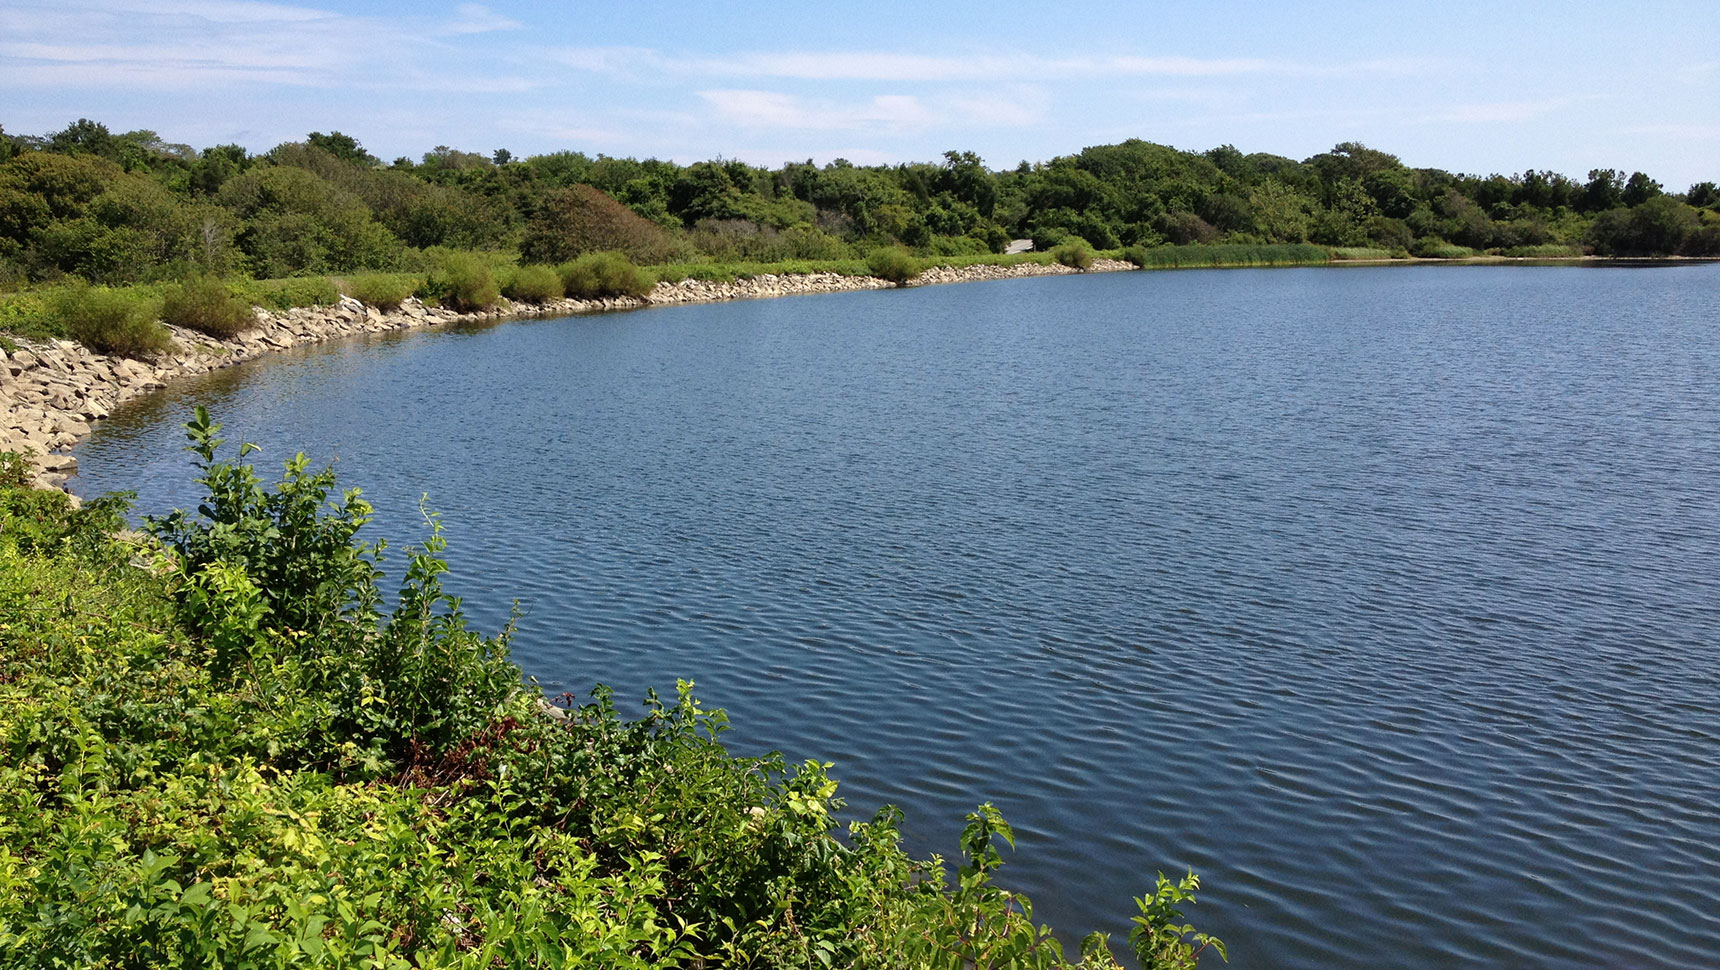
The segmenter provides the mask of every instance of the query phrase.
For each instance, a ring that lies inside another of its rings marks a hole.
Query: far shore
[[[456,312],[410,299],[388,312],[343,296],[337,305],[274,311],[254,307],[255,327],[230,340],[218,340],[194,331],[171,327],[175,352],[147,361],[98,354],[73,341],[11,338],[12,350],[0,350],[0,374],[8,378],[0,386],[0,450],[33,454],[38,485],[62,489],[77,469],[71,449],[120,403],[173,381],[251,360],[272,352],[349,337],[455,323],[549,317],[638,308],[890,288],[896,285],[875,277],[818,273],[764,274],[722,282],[691,279],[659,284],[643,298],[621,297],[598,300],[561,299],[540,304],[509,304],[474,312]],[[979,263],[959,267],[935,266],[902,285],[918,286],[1042,276],[1129,271],[1138,267],[1122,260],[1098,258],[1085,271],[1047,262]],[[1521,257],[1477,256],[1460,259],[1363,259],[1301,264],[1307,266],[1454,265],[1630,265],[1715,262],[1696,258]]]

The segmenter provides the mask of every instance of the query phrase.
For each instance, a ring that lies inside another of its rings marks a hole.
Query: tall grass
[[[556,269],[542,265],[530,265],[516,268],[508,273],[502,286],[502,294],[512,301],[531,304],[539,304],[560,299],[564,294],[565,287],[561,277]]]
[[[500,289],[490,267],[474,253],[452,252],[442,258],[439,268],[428,277],[423,289],[444,306],[467,312],[486,309],[495,305],[500,300]]]
[[[284,310],[305,306],[329,306],[338,302],[341,293],[331,278],[319,276],[265,280],[246,281],[236,284],[237,296],[250,304],[272,310]]]
[[[1132,246],[1124,251],[1124,258],[1144,269],[1185,268],[1251,267],[1322,265],[1330,262],[1330,253],[1326,247],[1310,244],[1199,244],[1149,248]]]
[[[900,246],[888,246],[874,249],[867,257],[866,263],[869,275],[877,277],[900,286],[919,275],[923,268],[920,260],[905,248]]]
[[[200,332],[218,339],[229,339],[256,325],[250,304],[234,294],[227,284],[215,277],[203,276],[188,279],[181,283],[168,286],[165,292],[161,314],[164,322]]]
[[[410,296],[424,284],[426,277],[422,274],[398,273],[380,274],[359,275],[346,279],[341,286],[342,291],[352,298],[386,312],[395,310]]]
[[[120,290],[77,284],[58,291],[50,300],[50,312],[57,317],[71,338],[100,353],[136,358],[151,357],[165,352],[173,346],[169,332],[156,321],[161,305],[160,301],[129,290]]]
[[[556,268],[566,296],[577,299],[591,300],[623,296],[641,298],[648,294],[655,285],[655,277],[635,265],[619,252],[589,253]]]

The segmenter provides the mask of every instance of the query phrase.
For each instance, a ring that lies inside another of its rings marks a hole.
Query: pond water
[[[1689,967],[1720,964],[1720,264],[1653,268],[1429,267],[1161,272],[1046,278],[677,308],[413,333],[300,350],[185,383],[125,407],[80,446],[80,494],[134,487],[145,513],[196,503],[180,425],[199,402],[271,464],[301,449],[364,489],[391,544],[422,538],[421,494],[443,515],[456,590],[479,626],[498,630],[519,598],[515,659],[552,694],[611,684],[623,702],[689,677],[705,702],[731,711],[730,748],[829,760],[856,817],[898,803],[913,849],[952,852],[963,812],[992,800],[1016,826],[1020,845],[1002,875],[1072,940],[1095,928],[1121,936],[1156,870],[1203,874],[1197,924],[1229,941],[1233,967]]]

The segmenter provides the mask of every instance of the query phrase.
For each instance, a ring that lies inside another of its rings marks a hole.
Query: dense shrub
[[[653,278],[619,253],[592,253],[563,264],[557,268],[566,297],[589,300],[624,296],[642,298],[651,292],[655,284]]]
[[[645,219],[600,190],[587,185],[576,185],[557,191],[546,199],[540,210],[527,224],[520,245],[521,260],[528,263],[557,264],[588,253],[604,251],[619,252],[640,263],[667,262],[680,248],[663,228]]]
[[[554,268],[541,265],[530,265],[516,268],[509,273],[506,282],[502,287],[502,294],[511,300],[524,303],[539,304],[559,299],[564,295],[564,286],[561,276]]]
[[[900,286],[918,276],[923,271],[920,261],[904,247],[896,246],[886,246],[875,249],[868,253],[866,263],[871,275]]]
[[[160,304],[155,300],[134,292],[75,284],[62,290],[51,298],[50,308],[70,337],[101,353],[137,358],[153,356],[167,351],[172,344],[169,332],[156,321]]]
[[[331,279],[321,276],[251,281],[238,284],[238,292],[241,299],[254,305],[273,310],[285,310],[297,307],[333,305],[339,301],[340,291]]]
[[[1130,263],[1139,268],[1143,268],[1148,265],[1148,248],[1139,244],[1123,248],[1120,254],[1121,259]]]
[[[450,253],[443,258],[438,269],[429,276],[424,289],[445,306],[463,311],[481,310],[495,305],[500,297],[499,287],[488,265],[475,255],[467,253]]]
[[[1416,239],[1409,249],[1410,254],[1418,258],[1437,259],[1452,259],[1467,258],[1475,255],[1474,251],[1466,247],[1453,244],[1436,237],[1426,236]]]
[[[161,318],[167,323],[194,330],[221,339],[228,339],[256,325],[250,305],[237,297],[227,285],[219,279],[203,276],[190,279],[182,283],[169,286],[165,292]]]
[[[396,310],[424,281],[424,277],[413,274],[366,274],[347,278],[343,289],[346,294],[356,300],[384,311]]]
[[[1090,268],[1094,259],[1093,251],[1083,240],[1074,239],[1057,247],[1052,250],[1052,257],[1057,263],[1075,269],[1084,271]]]

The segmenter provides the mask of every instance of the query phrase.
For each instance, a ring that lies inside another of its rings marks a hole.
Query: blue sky
[[[863,163],[937,159],[945,149],[975,150],[995,169],[1135,137],[1200,151],[1220,144],[1302,158],[1350,140],[1397,154],[1408,164],[1484,174],[1547,167],[1579,178],[1595,166],[1646,171],[1673,190],[1720,176],[1720,47],[1714,44],[1715,3],[1351,3],[1258,5],[1221,3],[574,3],[257,2],[250,0],[4,0],[0,7],[0,122],[9,133],[42,134],[88,116],[118,131],[145,128],[198,147],[233,141],[259,151],[314,130],[348,132],[385,160],[442,145],[486,153],[503,146],[520,156],[561,149],[688,161],[723,155],[763,164],[841,157]]]

